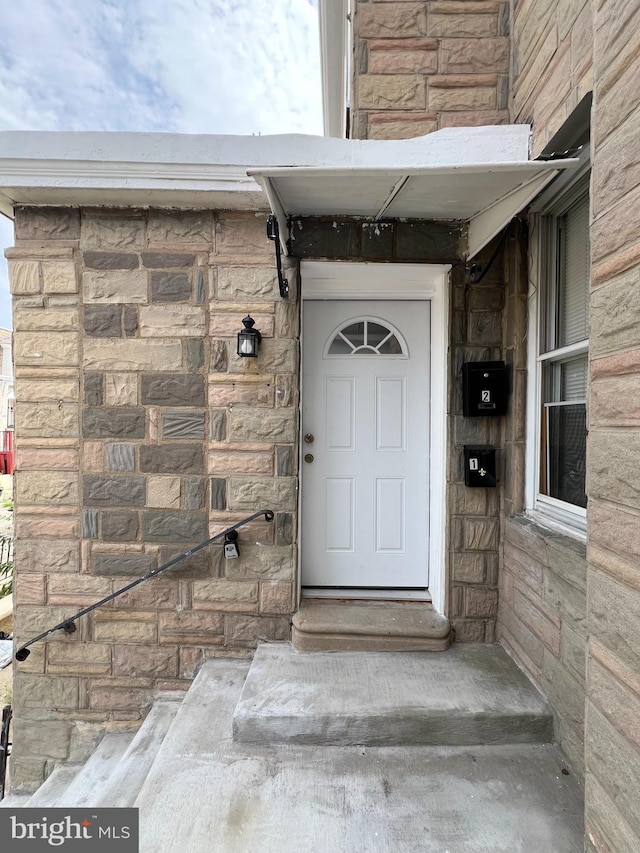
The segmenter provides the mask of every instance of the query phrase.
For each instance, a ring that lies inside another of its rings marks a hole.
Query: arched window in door
[[[408,354],[406,345],[399,332],[388,324],[376,318],[353,318],[333,332],[328,341],[324,352],[325,357],[366,356],[378,356],[406,358]]]

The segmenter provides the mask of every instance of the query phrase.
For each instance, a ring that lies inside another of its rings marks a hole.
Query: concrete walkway
[[[266,745],[233,742],[231,721],[249,668],[247,663],[217,659],[206,663],[183,702],[136,801],[141,817],[141,853],[281,853],[286,850],[301,853],[411,853],[580,853],[582,849],[582,794],[572,775],[564,776],[561,755],[550,744],[462,747],[397,746],[393,747]]]

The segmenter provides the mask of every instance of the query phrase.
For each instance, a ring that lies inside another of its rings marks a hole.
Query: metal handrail
[[[30,654],[29,647],[57,631],[62,630],[69,635],[77,631],[76,620],[118,597],[122,594],[149,579],[156,576],[197,552],[223,537],[227,537],[239,528],[264,515],[266,521],[273,522],[274,514],[273,510],[261,510],[232,526],[179,555],[161,566],[150,571],[143,576],[133,581],[90,606],[85,608],[28,641],[15,652],[14,656],[17,661],[24,661]]]

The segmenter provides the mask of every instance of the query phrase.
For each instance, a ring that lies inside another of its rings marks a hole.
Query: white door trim
[[[431,399],[430,498],[429,505],[431,537],[429,546],[430,570],[429,589],[434,607],[444,614],[446,595],[446,550],[445,545],[446,507],[446,469],[447,447],[446,410],[448,331],[448,284],[451,265],[442,265],[309,261],[301,261],[301,291],[304,311],[304,299],[348,300],[352,299],[429,300],[431,304]],[[299,583],[301,574],[298,570]]]

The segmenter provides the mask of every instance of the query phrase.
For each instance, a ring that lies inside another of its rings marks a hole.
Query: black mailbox
[[[495,416],[505,414],[507,406],[507,395],[506,366],[504,361],[481,361],[463,363],[463,413],[465,417]]]
[[[497,486],[496,467],[496,452],[495,448],[488,446],[474,446],[464,445],[464,463],[465,485],[469,487],[479,487],[484,488]]]

